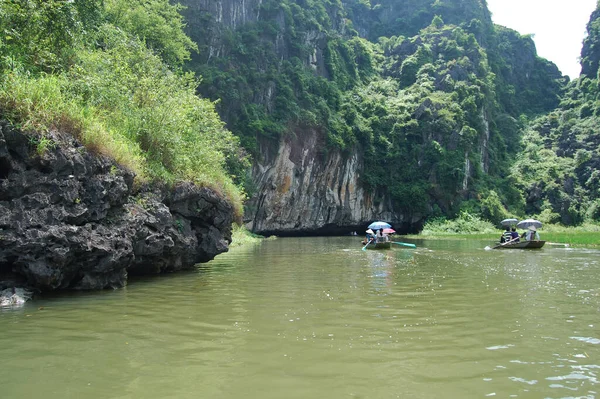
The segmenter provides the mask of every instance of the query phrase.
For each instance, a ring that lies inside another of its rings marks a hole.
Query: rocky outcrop
[[[585,75],[590,78],[596,78],[597,76],[600,64],[600,25],[598,21],[600,18],[600,7],[593,12],[587,25],[587,35],[584,40],[581,52],[581,65],[582,67],[581,74]]]
[[[193,56],[205,62],[215,57],[221,57],[226,55],[227,47],[223,44],[224,31],[238,29],[246,24],[259,21],[260,10],[263,0],[243,0],[239,1],[223,0],[184,0],[180,3],[186,7],[181,11],[186,18],[187,32],[199,45],[204,50]]]
[[[0,308],[6,308],[19,307],[25,304],[32,297],[32,292],[22,288],[13,287],[8,289],[0,290]]]
[[[430,25],[435,16],[439,16],[447,24],[461,26],[475,34],[480,44],[484,41],[481,33],[492,25],[491,16],[485,1],[481,0],[381,0],[374,2],[368,2],[353,0],[342,0],[345,9],[354,27],[362,36],[376,42],[380,36],[401,36],[410,37],[419,34],[420,30]]]
[[[334,151],[327,153],[320,152],[325,146],[318,131],[310,129],[297,132],[293,137],[283,138],[276,150],[265,144],[261,152],[265,157],[255,164],[253,174],[256,178],[258,194],[249,201],[246,208],[247,226],[250,230],[266,235],[345,234],[355,230],[362,231],[370,221],[382,219],[391,222],[398,231],[413,231],[421,222],[423,216],[417,214],[405,215],[394,212],[389,196],[382,192],[367,192],[360,184],[360,174],[363,169],[363,161],[356,153],[347,155]]]
[[[200,262],[206,262],[228,249],[233,217],[232,207],[212,190],[189,184],[181,184],[171,189],[161,188],[134,190],[134,175],[106,157],[94,155],[70,136],[53,131],[43,138],[34,135],[24,134],[2,123],[0,127],[0,290],[13,286],[26,286],[40,290],[117,288],[126,285],[128,275],[134,273],[142,274],[167,272],[190,268]]]

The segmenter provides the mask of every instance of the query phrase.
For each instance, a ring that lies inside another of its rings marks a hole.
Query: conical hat
[[[368,233],[374,235],[375,233],[370,229],[369,229],[365,231],[367,232],[365,233]]]
[[[535,226],[532,225],[527,228],[530,230],[535,231],[537,230]]]

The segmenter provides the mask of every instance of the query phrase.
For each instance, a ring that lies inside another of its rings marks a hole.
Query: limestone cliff
[[[394,212],[390,199],[385,192],[366,192],[359,183],[363,160],[356,154],[344,155],[339,152],[324,154],[319,152],[323,146],[321,135],[315,130],[297,131],[293,138],[282,139],[278,147],[274,150],[267,147],[263,148],[264,159],[256,163],[253,174],[256,178],[259,193],[249,201],[246,214],[247,224],[250,229],[265,234],[295,235],[304,234],[343,234],[364,228],[365,221],[379,219],[393,222],[396,228],[408,231],[418,224],[422,215],[417,214],[405,215]]]
[[[172,189],[134,190],[132,174],[107,158],[92,154],[72,137],[58,132],[51,132],[43,138],[32,134],[24,134],[1,122],[0,127],[0,290],[7,287],[24,286],[40,290],[117,288],[126,285],[128,274],[150,274],[191,268],[199,262],[206,262],[228,249],[233,215],[231,206],[212,191],[189,184],[181,184]],[[42,139],[46,145],[39,146]]]
[[[520,132],[516,117],[525,111],[541,112],[556,106],[562,82],[557,68],[538,58],[531,40],[504,29],[495,30],[485,0],[383,0],[367,2],[352,0],[314,2],[261,0],[182,0],[190,37],[198,43],[200,51],[189,67],[202,75],[201,95],[219,101],[218,112],[254,158],[252,195],[246,206],[245,221],[252,231],[263,234],[338,234],[360,229],[374,219],[385,219],[401,232],[417,232],[429,215],[450,216],[458,211],[461,201],[481,198],[481,194],[498,188],[486,183],[504,175],[506,160],[513,157]],[[369,85],[375,81],[393,82],[399,86],[390,92]],[[351,108],[370,95],[373,100],[368,110]],[[369,166],[386,158],[387,163],[375,171]],[[535,96],[539,87],[546,87],[544,96]]]

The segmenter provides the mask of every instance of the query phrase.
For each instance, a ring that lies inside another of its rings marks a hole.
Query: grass
[[[137,187],[152,180],[172,185],[183,180],[194,182],[198,185],[211,188],[233,205],[236,220],[241,220],[244,194],[233,182],[225,169],[225,160],[228,154],[236,151],[236,143],[231,133],[225,130],[214,109],[214,104],[195,95],[193,83],[186,78],[177,79],[166,73],[155,79],[155,86],[140,95],[145,98],[148,91],[163,89],[160,99],[149,105],[134,104],[128,99],[133,95],[120,85],[118,89],[124,91],[111,97],[106,94],[117,90],[103,85],[115,84],[113,79],[91,73],[84,75],[87,79],[96,78],[95,85],[90,84],[85,86],[86,91],[77,86],[85,84],[64,74],[32,76],[26,73],[8,72],[0,76],[0,116],[22,131],[32,136],[37,153],[41,155],[57,143],[53,141],[51,132],[71,135],[78,139],[90,152],[111,158],[124,167],[134,172]],[[135,84],[131,90],[140,89]]]
[[[109,131],[99,116],[101,113],[93,107],[83,106],[75,100],[66,98],[60,87],[65,84],[64,77],[58,76],[46,75],[36,78],[14,74],[6,74],[0,88],[0,113],[17,127],[26,132],[40,134],[36,139],[36,151],[41,154],[51,147],[52,143],[46,134],[50,131],[58,131],[70,134],[79,140],[93,153],[110,157],[118,163],[134,172],[138,181],[144,182],[147,176],[144,156],[136,144]]]
[[[568,244],[572,247],[579,247],[600,248],[600,226],[595,224],[586,224],[576,227],[567,227],[559,225],[548,225],[539,230],[540,238],[550,243]],[[434,232],[429,230],[427,234],[409,235],[404,237],[416,239],[432,239],[436,240],[453,239],[485,240],[498,241],[503,230],[497,228],[494,233],[488,231],[480,232]]]
[[[266,237],[252,233],[243,226],[238,226],[237,224],[233,224],[232,241],[229,246],[230,248],[241,247],[261,243],[266,240],[273,240],[278,238],[275,236]]]
[[[423,238],[440,240],[447,239],[467,239],[471,240],[475,239],[482,240],[498,241],[504,230],[494,226],[491,222],[482,219],[476,215],[463,212],[455,220],[438,219],[434,219],[426,223],[421,233],[417,235],[408,235],[409,238],[423,239]],[[587,222],[579,226],[573,227],[568,227],[556,224],[544,224],[543,228],[539,230],[540,238],[550,243],[568,244],[569,246],[582,247],[600,247],[600,224]],[[518,229],[521,234],[523,230]]]
[[[262,242],[265,238],[262,236],[252,233],[243,226],[239,226],[234,224],[232,234],[232,241],[229,247],[231,248],[245,246]]]
[[[570,232],[550,232],[544,235],[544,240],[555,243],[563,243],[578,247],[591,247],[600,248],[600,232]]]
[[[540,234],[544,234],[544,239],[548,241],[560,243],[567,243],[573,246],[596,247],[596,248],[600,247],[600,225],[596,224],[587,223],[580,226],[574,227],[566,227],[558,225],[549,225],[540,230]]]

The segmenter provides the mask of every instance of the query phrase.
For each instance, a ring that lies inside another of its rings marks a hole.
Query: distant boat
[[[530,241],[511,242],[504,244],[498,244],[491,249],[538,249],[543,247],[546,241],[540,240]]]

